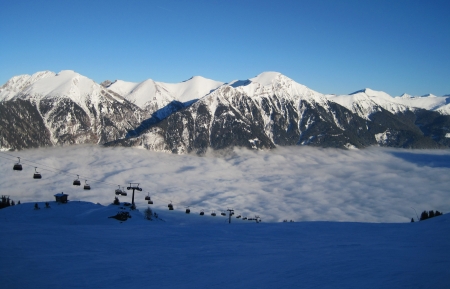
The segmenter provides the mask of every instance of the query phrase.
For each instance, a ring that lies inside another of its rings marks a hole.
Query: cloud
[[[69,199],[96,202],[107,205],[112,202],[117,185],[125,186],[130,182],[139,182],[143,190],[134,197],[138,207],[147,207],[144,197],[149,191],[157,210],[167,210],[167,203],[173,201],[176,210],[183,210],[185,206],[190,206],[193,213],[214,210],[218,213],[232,207],[237,213],[248,217],[258,215],[266,222],[287,220],[307,221],[408,222],[415,214],[412,207],[419,213],[424,210],[436,210],[448,212],[450,208],[448,189],[450,182],[450,152],[446,150],[433,151],[424,149],[419,151],[373,148],[354,150],[323,149],[307,147],[282,147],[269,151],[255,151],[240,149],[224,152],[210,152],[204,157],[189,155],[175,155],[132,148],[105,148],[98,146],[81,145],[75,146],[25,150],[1,155],[10,159],[1,158],[0,177],[3,194],[10,195],[13,200],[24,202],[46,201],[52,200],[54,194],[62,191],[69,194]],[[85,178],[93,189],[89,191],[71,185],[77,173],[84,184]],[[10,155],[22,157],[25,169],[20,172],[12,170],[14,160]],[[34,165],[43,174],[43,180],[33,180]],[[120,197],[121,201],[131,201],[131,193],[126,197]]]

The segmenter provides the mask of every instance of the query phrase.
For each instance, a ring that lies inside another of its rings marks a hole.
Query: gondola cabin
[[[84,190],[90,190],[91,188],[89,184],[88,185],[87,180],[85,180]]]
[[[42,177],[40,173],[38,172],[37,171],[37,167],[35,167],[35,173],[33,174],[33,178],[36,179],[41,179]]]
[[[20,157],[18,157],[18,162],[14,164],[13,169],[14,170],[16,170],[21,171],[22,169],[22,165],[20,163]]]
[[[68,201],[68,194],[64,194],[62,191],[61,193],[55,194],[55,199],[57,203],[67,203]]]
[[[74,186],[80,186],[81,184],[80,180],[79,179],[79,175],[77,175],[77,179],[74,180],[73,183]]]

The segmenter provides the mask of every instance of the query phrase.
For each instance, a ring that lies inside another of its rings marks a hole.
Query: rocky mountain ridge
[[[39,72],[33,75],[13,77],[0,88],[0,150],[13,150],[35,147],[84,143],[93,143],[109,145],[140,146],[147,149],[177,153],[191,153],[204,154],[207,149],[224,149],[237,146],[259,149],[273,148],[279,145],[306,145],[322,147],[361,148],[374,145],[411,148],[444,148],[450,146],[450,120],[449,97],[414,97],[408,96],[392,97],[385,93],[366,89],[347,95],[325,95],[310,89],[277,72],[266,72],[247,80],[238,80],[224,83],[200,77],[194,77],[182,83],[170,84],[148,80],[141,83],[118,81],[108,81],[98,84],[86,77],[72,71],[63,71],[57,74],[50,72]]]

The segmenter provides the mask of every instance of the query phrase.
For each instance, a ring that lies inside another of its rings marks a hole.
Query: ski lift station
[[[62,191],[61,193],[55,194],[55,199],[57,203],[67,203],[68,201],[68,194],[64,194]]]

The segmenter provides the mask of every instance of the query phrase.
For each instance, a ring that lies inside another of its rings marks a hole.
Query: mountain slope
[[[240,146],[257,149],[273,148],[277,145],[308,145],[324,147],[359,148],[377,144],[385,146],[406,147],[438,147],[439,145],[429,138],[425,137],[419,128],[406,117],[401,119],[364,96],[370,103],[367,110],[362,101],[357,114],[335,102],[331,102],[327,97],[306,87],[279,73],[273,72],[265,72],[252,79],[241,81],[234,81],[223,85],[191,106],[171,115],[159,123],[153,125],[147,130],[143,130],[139,137],[115,141],[106,145],[141,146],[148,149],[179,153],[195,152],[202,155],[209,147],[216,149],[223,149],[234,146]],[[356,101],[363,96],[358,95],[352,98]],[[407,110],[397,104],[399,111]]]
[[[83,143],[101,143],[109,141],[125,136],[128,131],[136,127],[148,115],[137,107],[118,95],[107,90],[93,81],[73,71],[63,71],[57,74],[47,73],[38,73],[25,80],[10,82],[2,90],[4,98],[0,104],[0,108],[5,114],[0,120],[0,127],[11,134],[7,136],[1,135],[1,141],[10,149],[19,149],[24,148],[20,143],[22,139],[36,139],[29,130],[20,130],[21,122],[31,121],[26,126],[42,123],[46,129],[40,128],[41,133],[46,132],[49,136],[51,145]],[[18,104],[23,109],[33,112],[33,119],[24,119],[13,123],[7,114],[12,115]],[[38,146],[49,145],[49,140],[42,140]]]

